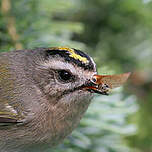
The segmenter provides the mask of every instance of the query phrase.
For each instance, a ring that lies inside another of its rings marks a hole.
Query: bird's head
[[[61,100],[68,102],[73,101],[80,101],[84,99],[84,97],[88,99],[91,96],[95,93],[106,95],[108,94],[110,87],[113,88],[113,84],[116,84],[116,87],[120,85],[128,78],[129,74],[125,75],[126,76],[119,75],[115,76],[113,81],[112,76],[107,76],[97,75],[96,66],[96,65],[92,58],[86,54],[79,50],[65,47],[51,47],[53,48],[44,49],[40,49],[40,53],[38,59],[37,57],[36,69],[35,67],[36,72],[35,76],[36,80],[37,81],[42,92],[49,97],[54,98],[57,103],[60,99]],[[110,85],[109,85],[111,81],[112,81],[111,87]],[[123,78],[121,83],[121,77]],[[108,83],[103,83],[106,82]]]
[[[72,101],[79,100],[79,101],[85,97],[89,99],[90,96],[92,96],[91,89],[86,88],[89,86],[94,86],[93,79],[94,81],[93,76],[98,73],[96,71],[96,66],[92,58],[86,54],[79,50],[69,48],[59,47],[55,47],[44,50],[37,62],[35,70],[36,70],[35,78],[38,83],[41,90],[44,94],[52,98],[56,98],[57,103],[60,100],[64,100],[64,102],[68,102]]]

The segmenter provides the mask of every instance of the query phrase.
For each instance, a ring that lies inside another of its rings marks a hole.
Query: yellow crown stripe
[[[53,50],[65,50],[69,52],[71,54],[69,56],[84,63],[88,63],[89,62],[88,59],[77,54],[75,52],[73,49],[65,47],[54,47],[50,49]]]

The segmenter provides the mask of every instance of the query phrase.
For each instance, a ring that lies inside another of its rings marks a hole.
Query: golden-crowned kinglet
[[[84,113],[87,109],[93,93],[107,94],[109,90],[108,83],[101,86],[101,82],[96,81],[100,78],[96,71],[96,66],[91,57],[80,51],[75,49],[60,47],[55,47],[51,48],[39,48],[31,50],[22,50],[3,53],[0,54],[0,152],[43,152],[53,146],[61,142],[65,137],[71,133],[73,129],[77,126]]]

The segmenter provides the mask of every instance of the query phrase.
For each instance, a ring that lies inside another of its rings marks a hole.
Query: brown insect
[[[123,73],[125,74],[111,75],[94,75],[93,78],[93,83],[96,85],[87,87],[88,90],[92,90],[97,93],[103,94],[107,94],[108,96],[109,91],[112,89],[119,87],[125,83],[130,75],[130,73]]]

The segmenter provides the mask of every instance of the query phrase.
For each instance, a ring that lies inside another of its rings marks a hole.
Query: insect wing
[[[102,75],[102,77],[100,77],[100,81],[98,78],[98,82],[102,84],[107,84],[111,89],[119,87],[125,83],[128,78],[130,74],[131,73],[123,73],[125,74],[113,75]]]

